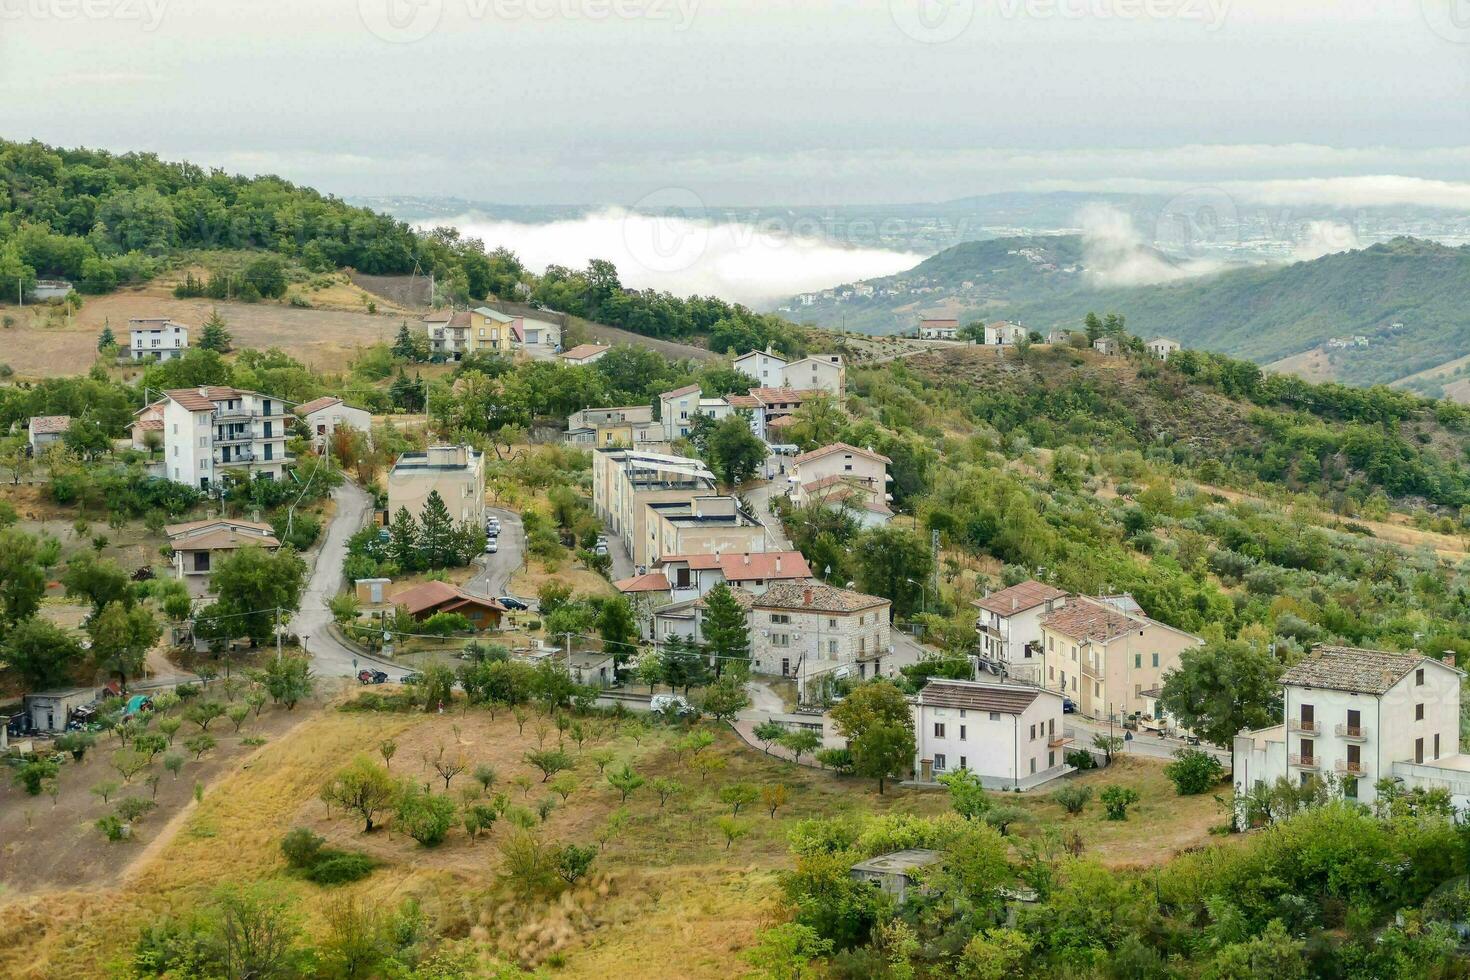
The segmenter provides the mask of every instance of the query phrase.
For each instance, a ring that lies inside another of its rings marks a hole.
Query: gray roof
[[[1427,664],[1433,664],[1461,673],[1457,668],[1417,653],[1400,653],[1348,647],[1319,645],[1301,662],[1287,670],[1281,677],[1281,683],[1289,685],[1383,695],[1412,671]]]
[[[1021,714],[1040,696],[1041,690],[1035,687],[946,680],[933,680],[918,693],[918,702],[925,706],[956,708],[1012,714]]]
[[[938,862],[942,857],[942,853],[936,850],[917,848],[910,848],[876,856],[853,864],[851,870],[885,874],[904,873]]]

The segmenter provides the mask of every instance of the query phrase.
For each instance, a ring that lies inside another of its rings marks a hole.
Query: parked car
[[[151,711],[153,708],[153,702],[152,698],[146,695],[132,695],[128,700],[123,711],[123,716],[128,717],[142,712]]]
[[[358,679],[360,683],[364,685],[371,684],[384,684],[388,679],[388,675],[383,670],[363,669],[358,672]]]
[[[494,537],[490,537],[487,541],[484,550],[485,554],[496,554],[498,551],[498,540]]]
[[[594,553],[599,556],[606,556],[609,552],[607,542],[598,542],[595,547]]]
[[[694,709],[692,704],[682,696],[674,694],[659,694],[653,696],[650,701],[650,709],[654,712],[666,714],[672,712],[682,715],[692,713]]]
[[[1077,705],[1072,699],[1064,697],[1063,702],[1063,710],[1065,714],[1075,713],[1077,710]]]
[[[410,672],[401,677],[401,683],[406,684],[417,684],[423,681],[423,675],[418,672]]]
[[[508,609],[515,610],[528,610],[530,606],[526,602],[513,596],[508,595],[498,596],[497,600],[501,605]]]

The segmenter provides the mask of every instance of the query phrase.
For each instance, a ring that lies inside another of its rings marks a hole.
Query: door
[[[1350,775],[1355,775],[1361,773],[1361,746],[1354,744],[1347,747],[1347,767]]]
[[[1415,764],[1422,764],[1424,760],[1424,739],[1421,737],[1415,739]]]
[[[1315,723],[1314,706],[1309,704],[1301,704],[1300,709],[1301,730],[1310,732],[1315,730]]]
[[[1356,709],[1352,709],[1347,712],[1347,733],[1351,736],[1358,736],[1361,732],[1361,712]]]

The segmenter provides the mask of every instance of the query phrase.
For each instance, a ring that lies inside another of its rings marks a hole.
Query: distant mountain
[[[1076,327],[1089,310],[1123,312],[1131,332],[1144,336],[1167,334],[1190,346],[1214,350],[1318,377],[1358,384],[1392,383],[1470,354],[1470,247],[1452,247],[1407,237],[1298,264],[1252,266],[1155,285],[1104,288],[1084,263],[1082,241],[1076,236],[1043,236],[964,243],[933,256],[907,273],[793,299],[789,310],[796,319],[870,333],[911,329],[921,316],[953,316],[965,320],[1011,317],[1043,333],[1054,327]],[[1173,264],[1165,255],[1151,251],[1140,254],[1147,262]],[[1436,381],[1417,379],[1411,386],[1427,391]]]

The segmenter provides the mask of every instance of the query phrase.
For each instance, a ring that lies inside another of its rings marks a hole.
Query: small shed
[[[1106,356],[1115,356],[1119,354],[1121,350],[1120,342],[1115,338],[1106,336],[1097,338],[1092,345],[1095,351]]]
[[[568,671],[575,682],[580,685],[585,685],[604,689],[612,685],[614,678],[614,656],[609,653],[591,650],[572,652],[568,659]]]
[[[95,700],[98,689],[90,687],[79,688],[59,689],[29,694],[24,696],[24,709],[34,730],[57,732],[64,731],[73,711]]]
[[[854,880],[869,882],[891,895],[900,903],[904,901],[908,888],[918,885],[915,873],[941,860],[942,853],[933,849],[909,848],[877,856],[854,864],[851,868],[850,875]]]
[[[392,578],[363,578],[354,581],[356,597],[361,605],[371,605],[376,606],[385,604],[384,586],[392,583]]]

